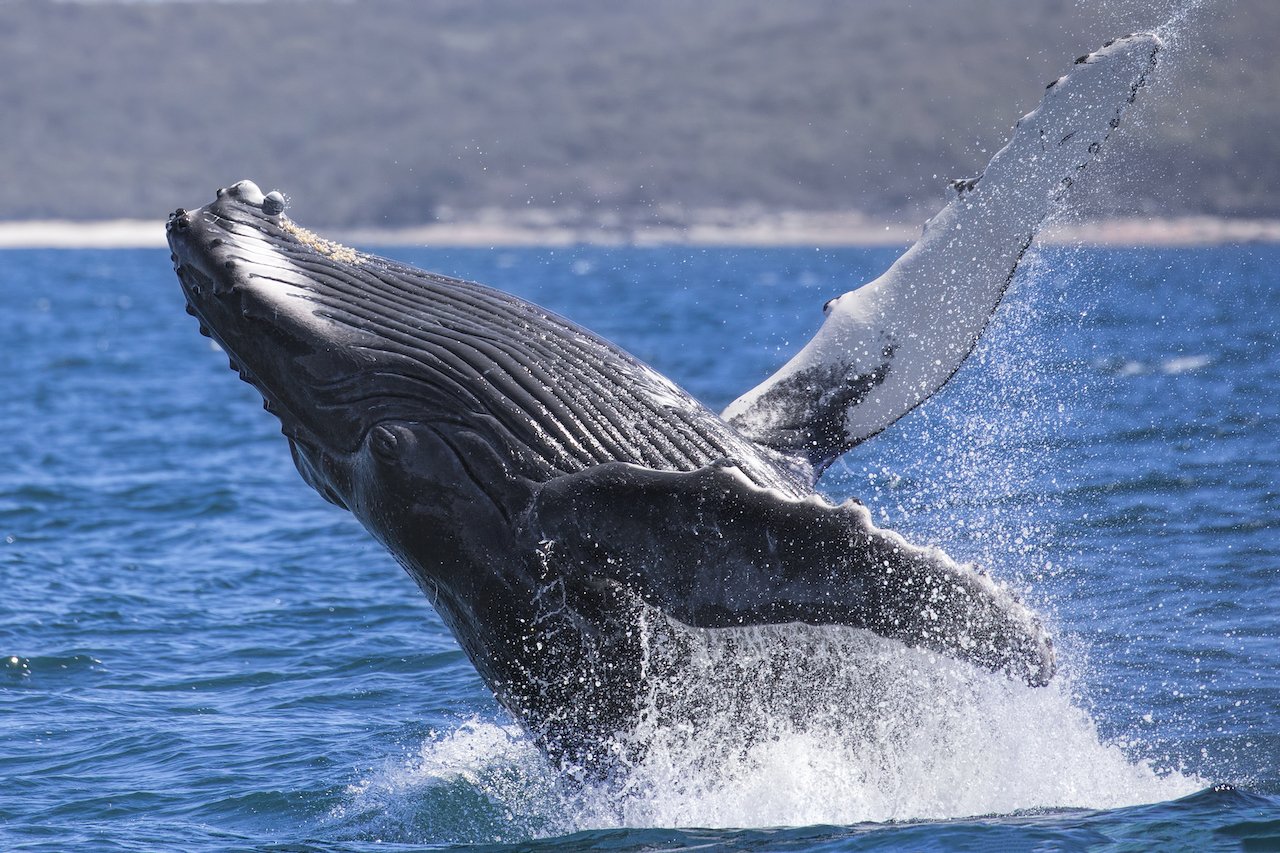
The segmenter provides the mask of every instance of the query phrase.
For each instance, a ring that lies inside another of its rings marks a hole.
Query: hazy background
[[[1035,106],[1044,85],[1109,37],[1159,24],[1178,3],[1051,0],[800,0],[648,0],[623,4],[593,0],[307,0],[288,2],[67,2],[0,0],[0,219],[162,217],[174,207],[200,205],[220,186],[245,176],[291,195],[300,219],[319,225],[404,225],[465,216],[483,208],[556,210],[559,216],[651,221],[708,208],[860,211],[901,220],[934,210],[944,198],[946,178],[976,175],[1018,116]],[[1275,188],[1280,182],[1280,4],[1271,0],[1208,3],[1195,15],[1104,169],[1103,188],[1082,201],[1105,212],[1280,216]]]

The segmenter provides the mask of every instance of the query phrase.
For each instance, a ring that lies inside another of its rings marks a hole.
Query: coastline
[[[667,245],[745,247],[863,247],[907,245],[918,237],[921,225],[877,220],[859,213],[789,211],[769,214],[744,214],[716,211],[688,216],[687,221],[631,224],[614,218],[591,222],[561,220],[548,212],[483,211],[475,216],[411,227],[330,229],[325,232],[340,242],[363,247],[394,246],[468,247],[661,246]],[[1163,218],[1135,217],[1052,224],[1041,232],[1037,242],[1043,245],[1085,245],[1115,247],[1183,247],[1254,243],[1280,243],[1280,220],[1192,216]],[[0,249],[165,248],[164,222],[157,220],[120,220],[81,222],[60,220],[0,221]]]

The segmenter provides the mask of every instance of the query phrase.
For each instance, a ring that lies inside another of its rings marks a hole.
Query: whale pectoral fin
[[[1004,293],[1038,228],[1058,207],[1081,171],[1094,159],[1155,66],[1160,40],[1152,34],[1138,34],[1111,42],[1101,50],[1077,61],[1074,71],[1051,84],[1038,108],[1019,121],[1009,143],[993,157],[981,177],[953,183],[958,195],[926,226],[923,236],[878,279],[827,303],[827,318],[813,339],[773,376],[729,405],[722,416],[746,437],[777,450],[805,458],[818,473],[849,448],[889,426],[944,385],[969,354]]]
[[[1004,587],[969,567],[956,564],[940,551],[911,545],[896,534],[875,528],[865,507],[850,502],[836,507],[816,496],[800,500],[755,487],[733,467],[712,467],[689,473],[663,472],[611,462],[541,485],[525,517],[525,534],[540,547],[548,568],[578,582],[612,581],[632,589],[647,603],[688,625],[710,628],[797,622],[854,626],[912,645],[923,646],[992,670],[1002,670],[1033,685],[1044,685],[1055,671],[1052,641],[1033,613]]]

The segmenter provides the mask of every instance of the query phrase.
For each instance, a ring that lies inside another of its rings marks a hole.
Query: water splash
[[[949,818],[1059,807],[1109,808],[1172,799],[1204,787],[1200,780],[1132,758],[1122,746],[1103,742],[1090,716],[1073,702],[1069,680],[1038,690],[855,629],[793,625],[698,632],[667,622],[662,631],[684,632],[677,645],[692,651],[685,667],[655,681],[644,720],[623,738],[644,745],[641,759],[605,783],[576,785],[547,764],[531,741],[513,726],[474,720],[428,740],[410,759],[394,761],[351,789],[340,817],[384,838],[491,841],[562,835],[585,829],[656,827],[769,827]]]

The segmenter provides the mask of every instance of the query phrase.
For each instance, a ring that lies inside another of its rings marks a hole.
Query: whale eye
[[[380,424],[371,429],[369,438],[370,446],[375,455],[387,460],[392,460],[397,458],[402,450],[402,442],[399,428]]]
[[[386,462],[399,462],[417,446],[417,438],[412,429],[394,422],[387,424],[379,424],[369,430],[369,449],[380,460]]]
[[[826,302],[823,307],[823,314],[829,316],[831,311],[840,297],[834,297]]]

